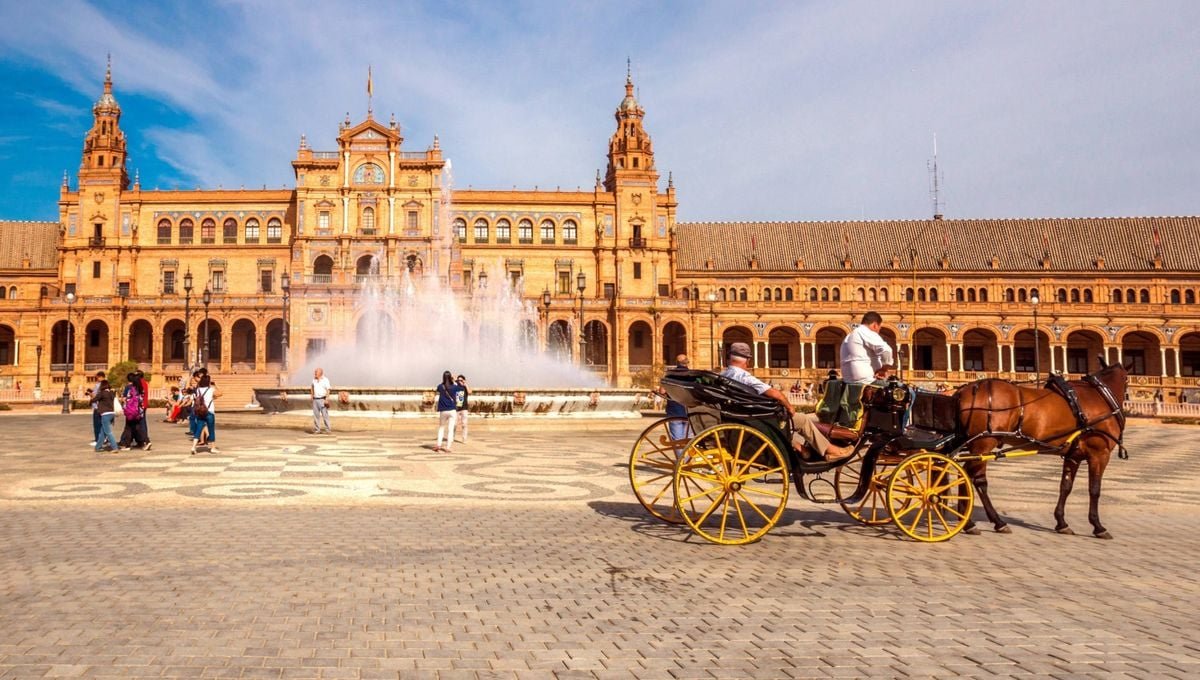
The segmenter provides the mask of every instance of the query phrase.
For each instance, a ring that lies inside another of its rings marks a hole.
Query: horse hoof
[[[981,530],[976,526],[970,526],[963,529],[963,533],[965,534],[979,536],[977,535],[981,535]]]
[[[1075,535],[1075,531],[1066,526],[1055,529],[1057,533],[1063,535]]]
[[[1106,530],[1101,532],[1093,534],[1097,538],[1107,540],[1112,540],[1113,536]]]
[[[995,533],[1008,534],[1012,534],[1012,529],[1007,525],[1000,525],[995,528]]]

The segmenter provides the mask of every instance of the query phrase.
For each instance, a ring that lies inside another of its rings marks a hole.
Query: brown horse
[[[1097,538],[1111,539],[1111,535],[1100,523],[1098,508],[1102,478],[1113,448],[1121,444],[1125,420],[1121,410],[1126,394],[1127,369],[1119,364],[1107,365],[1101,357],[1102,370],[1081,380],[1070,381],[1085,421],[1082,425],[1064,395],[1056,390],[1035,386],[1024,386],[997,379],[987,379],[963,385],[955,392],[960,424],[971,455],[985,455],[1000,447],[1037,448],[1039,453],[1062,455],[1063,461],[1060,494],[1054,514],[1058,533],[1073,534],[1065,519],[1064,508],[1080,463],[1087,459],[1088,464],[1090,508],[1088,517]],[[986,514],[998,533],[1011,532],[993,506],[987,493],[986,460],[966,460],[964,467],[977,490]],[[972,521],[965,529],[970,533],[979,533]]]

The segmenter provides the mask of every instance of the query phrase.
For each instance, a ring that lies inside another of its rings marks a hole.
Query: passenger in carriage
[[[815,426],[818,421],[816,414],[797,413],[787,397],[776,389],[758,379],[746,369],[752,356],[752,351],[748,343],[737,342],[730,344],[727,366],[720,375],[750,387],[757,393],[770,397],[781,403],[788,413],[792,423],[794,435],[804,441],[793,441],[794,445],[802,446],[806,445],[828,461],[836,461],[853,455],[854,446],[841,447],[832,444]]]

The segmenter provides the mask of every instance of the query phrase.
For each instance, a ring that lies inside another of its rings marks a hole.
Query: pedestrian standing
[[[688,440],[691,436],[689,422],[685,421],[670,421],[668,427],[671,439],[676,442]],[[684,405],[669,398],[664,388],[660,387],[663,395],[666,399],[665,415],[670,418],[686,418],[688,414],[687,409]],[[667,375],[676,372],[688,371],[689,367],[689,360],[686,354],[678,354],[675,366],[667,371]]]
[[[107,380],[102,380],[93,392],[90,401],[101,422],[100,432],[95,443],[95,451],[111,451],[116,452],[118,448],[118,443],[113,431],[113,421],[115,417],[115,410],[116,394]]]
[[[127,384],[124,390],[122,411],[125,418],[125,426],[120,439],[119,448],[123,451],[131,450],[132,445],[137,444],[144,450],[150,450],[150,444],[144,428],[146,396],[143,390],[142,383],[138,379],[136,373],[129,373],[127,377]]]
[[[456,385],[460,388],[456,395],[456,430],[461,432],[461,438],[459,439],[463,444],[467,443],[468,435],[469,400],[470,392],[465,376],[461,374],[457,376]]]
[[[437,441],[433,451],[451,452],[452,448],[456,421],[456,409],[457,395],[461,388],[455,384],[453,375],[449,370],[443,372],[442,381],[435,389],[437,396],[437,409],[439,417],[439,426],[437,434]],[[441,446],[445,438],[446,446]]]
[[[106,374],[102,371],[98,371],[95,375],[95,386],[86,392],[85,395],[90,393],[92,398],[91,404],[92,412],[92,421],[94,437],[92,442],[94,447],[100,445],[101,424],[101,419],[96,402],[94,398],[99,393],[100,384],[106,380]]]
[[[314,377],[310,387],[310,394],[312,402],[313,420],[313,429],[312,434],[319,435],[322,429],[322,422],[327,433],[331,434],[329,420],[327,400],[331,391],[331,383],[324,373],[322,368],[318,367],[314,371]]]
[[[197,424],[197,430],[193,436],[191,452],[194,456],[201,439],[201,433],[206,431],[210,453],[217,454],[221,452],[216,446],[215,423],[215,401],[221,394],[212,381],[206,370],[201,376],[194,391],[194,400],[193,411]]]

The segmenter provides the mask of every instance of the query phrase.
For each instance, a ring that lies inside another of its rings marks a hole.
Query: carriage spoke
[[[772,520],[758,507],[758,505],[751,501],[747,497],[746,501],[748,505],[768,523]]]
[[[915,532],[916,528],[925,514],[924,512],[918,512],[911,526],[907,527],[910,533]],[[914,508],[922,508],[922,505],[915,505]]]
[[[763,478],[772,474],[783,471],[783,466],[778,466],[780,467],[769,468],[753,474],[740,477],[741,481],[747,482]]]
[[[743,532],[743,536],[749,536],[751,533],[746,522],[746,520],[740,506],[741,502],[737,493],[734,496],[735,509]]]
[[[944,528],[946,533],[949,533],[952,529],[946,520],[939,507],[935,505],[933,509],[942,524]],[[932,525],[932,516],[930,522]]]
[[[894,515],[897,521],[912,511],[920,509],[921,505],[918,503],[914,503],[909,505],[904,509],[899,511]]]
[[[741,492],[749,492],[771,497],[779,498],[783,498],[786,496],[782,493],[753,487],[742,486]]]
[[[769,444],[766,440],[759,448],[745,463],[737,472],[735,476],[740,476],[744,474],[752,467],[763,451],[767,449]]]
[[[705,497],[710,497],[715,492],[723,492],[723,487],[719,486],[714,486],[705,491],[691,495],[682,497],[678,500],[681,502],[692,501]]]
[[[967,519],[967,515],[959,512],[953,508],[948,505],[945,505],[942,507],[955,515],[961,519]]]
[[[708,509],[697,518],[695,522],[696,526],[702,525],[711,515],[721,503],[725,496],[723,493],[722,496],[712,503]]]
[[[724,498],[724,502],[722,506],[722,515],[719,532],[718,536],[720,540],[724,540],[725,533],[728,519],[728,512],[731,498],[728,494]]]

